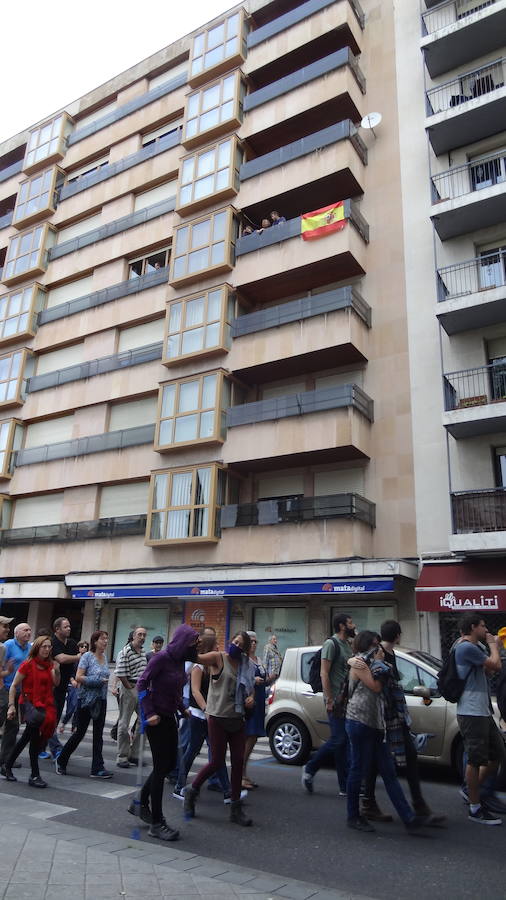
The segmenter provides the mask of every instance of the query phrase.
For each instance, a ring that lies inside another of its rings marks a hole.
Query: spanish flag
[[[311,212],[305,213],[301,216],[301,233],[303,240],[314,240],[325,236],[330,233],[341,230],[345,227],[347,221],[344,212],[344,202],[341,201]]]

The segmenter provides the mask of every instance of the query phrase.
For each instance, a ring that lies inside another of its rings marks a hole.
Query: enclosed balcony
[[[431,217],[441,241],[501,223],[505,220],[506,198],[506,149],[502,149],[496,153],[476,159],[432,176],[432,206]]]
[[[506,488],[493,488],[489,489],[455,492],[451,494],[453,525],[453,534],[450,538],[450,549],[455,552],[479,553],[496,552],[504,553],[506,549]]]
[[[502,57],[482,67],[465,72],[447,82],[430,89],[426,94],[427,112],[426,126],[431,144],[435,154],[439,155],[459,147],[468,145],[503,131],[506,114],[506,98],[505,75],[506,59]]]
[[[269,500],[260,500],[254,503],[228,505],[221,509],[221,529],[234,527],[297,523],[320,519],[343,518],[354,519],[364,522],[371,527],[375,527],[375,504],[357,494],[347,493],[324,496],[310,497],[294,497]]]
[[[477,47],[481,56],[498,50],[504,43],[504,35],[506,31],[506,0],[446,0],[422,12],[422,32],[424,36],[421,43],[427,68],[432,78],[472,61],[477,57]]]
[[[445,411],[442,422],[453,437],[462,438],[506,430],[506,360],[500,360],[488,365],[446,374],[444,378],[444,389]]]
[[[498,248],[497,251],[484,253],[478,257],[467,261],[442,268],[437,271],[438,291],[438,307],[436,313],[443,328],[449,335],[473,329],[506,322],[506,248]]]

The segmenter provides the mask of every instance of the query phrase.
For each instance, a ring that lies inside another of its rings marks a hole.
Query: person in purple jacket
[[[137,684],[142,716],[153,759],[153,768],[141,790],[139,815],[142,820],[150,824],[148,835],[166,841],[177,840],[179,832],[167,825],[162,812],[163,791],[165,778],[176,764],[178,745],[178,730],[177,713],[188,715],[183,703],[182,691],[187,679],[185,672],[185,661],[196,661],[198,632],[188,625],[181,625],[175,631],[171,641],[166,648],[153,656],[139,678]],[[135,813],[135,804],[130,804],[129,811]]]

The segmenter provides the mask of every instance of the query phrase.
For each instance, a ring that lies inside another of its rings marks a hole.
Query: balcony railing
[[[232,337],[235,338],[280,326],[291,322],[298,321],[341,309],[353,309],[370,328],[371,322],[371,309],[356,289],[349,285],[344,287],[315,294],[272,307],[268,307],[238,317],[231,324]]]
[[[375,527],[375,504],[355,493],[338,494],[314,497],[304,497],[300,496],[269,500],[261,500],[254,503],[224,506],[221,511],[221,529],[244,526],[269,525],[284,523],[298,523],[321,519],[340,518],[355,519],[363,522],[372,527]]]
[[[506,488],[493,488],[491,489],[455,492],[451,494],[453,525],[453,533],[460,534],[506,531]]]
[[[346,384],[328,388],[298,393],[239,405],[227,409],[227,427],[233,427],[243,425],[275,420],[341,408],[354,407],[372,423],[373,419],[374,402],[361,388],[354,384]]]
[[[163,342],[156,342],[142,347],[129,350],[105,357],[80,363],[69,367],[34,376],[28,379],[27,386],[27,392],[32,393],[76,381],[85,379],[121,369],[143,364],[155,360],[162,358]]]
[[[464,21],[475,12],[496,4],[497,0],[477,0],[472,6],[468,0],[444,0],[446,1],[422,13],[422,31],[423,35],[430,35],[449,25]]]
[[[155,425],[148,424],[86,437],[76,438],[71,440],[19,450],[15,454],[15,467],[40,463],[67,458],[75,458],[96,453],[114,450],[121,450],[130,447],[153,443],[155,434]]]
[[[506,183],[506,150],[504,149],[495,154],[458,166],[432,176],[432,202],[437,203],[450,199],[454,199],[492,186],[496,184]]]
[[[488,365],[451,373],[444,374],[444,398],[446,411],[469,408],[506,400],[506,358]]]
[[[0,170],[0,184],[22,171],[23,167],[23,159],[21,159],[4,168]]]
[[[437,293],[439,302],[479,292],[484,292],[483,300],[486,300],[486,291],[506,285],[506,249],[501,249],[496,252],[488,253],[464,262],[441,268],[437,270]]]
[[[140,514],[135,515],[105,518],[96,520],[36,526],[22,528],[6,529],[0,532],[0,546],[29,545],[36,543],[61,543],[90,540],[89,539],[124,537],[130,535],[144,535],[146,527],[146,515]]]
[[[248,50],[280,33],[285,32],[287,29],[300,22],[335,2],[335,0],[306,0],[308,1],[284,14],[279,16],[272,21],[252,31],[248,35],[247,42]],[[350,0],[350,5],[361,27],[364,28],[365,17],[358,0]]]
[[[464,73],[448,82],[431,89],[426,93],[427,107],[427,115],[433,115],[453,108],[472,100],[492,93],[499,88],[504,86],[506,57],[504,57],[477,69]]]

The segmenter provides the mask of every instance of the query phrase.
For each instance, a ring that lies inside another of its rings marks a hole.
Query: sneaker
[[[149,806],[145,805],[145,806],[134,800],[132,800],[127,809],[130,814],[137,816],[145,823],[151,825],[152,823],[152,815]]]
[[[179,837],[179,831],[173,829],[165,823],[158,824],[152,824],[148,831],[148,836],[165,841],[176,841]]]
[[[230,805],[231,803],[231,791],[228,791],[223,794],[224,799],[223,801],[225,805]],[[241,801],[246,799],[248,795],[248,791],[246,789],[242,789],[244,790],[241,790],[240,799]]]
[[[60,764],[57,758],[55,761],[55,768],[56,774],[64,776],[66,775],[66,768],[65,766]]]
[[[47,783],[39,776],[30,776],[28,780],[28,784],[33,787],[40,788],[47,788]]]
[[[89,777],[91,778],[100,779],[109,779],[113,777],[113,773],[108,771],[104,769],[100,770],[96,773],[91,773]]]
[[[302,786],[306,789],[308,793],[313,794],[313,776],[306,771],[306,767],[303,767],[301,781]]]
[[[184,796],[185,788],[178,788],[176,787],[172,793],[173,797],[179,800],[184,801]]]
[[[375,832],[376,829],[362,816],[358,816],[357,818],[349,819],[347,821],[347,827],[358,831],[365,832]]]
[[[477,811],[473,813],[470,808],[468,815],[468,818],[481,824],[486,825],[493,826],[502,824],[502,819],[495,814],[491,812],[484,806],[480,806]]]
[[[120,761],[116,763],[117,767],[124,769],[126,769],[130,768],[130,762],[128,761]]]
[[[41,759],[51,759],[51,753],[47,751],[43,751],[38,754],[38,758]]]
[[[500,814],[506,814],[506,805],[499,797],[494,794],[490,794],[483,797],[481,802],[484,807],[489,811],[493,813]]]
[[[2,766],[0,772],[1,775],[9,782],[17,782],[17,778],[14,775],[11,768],[9,768],[6,766]]]

